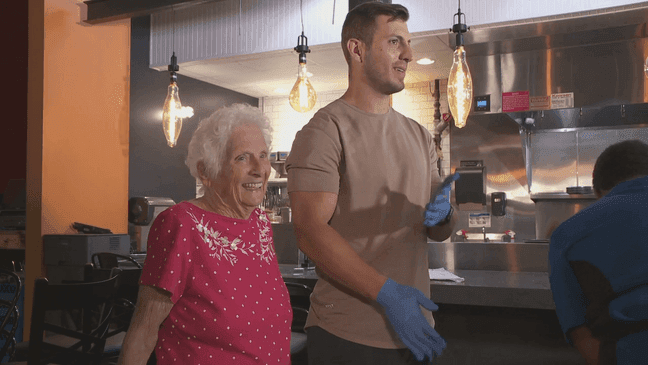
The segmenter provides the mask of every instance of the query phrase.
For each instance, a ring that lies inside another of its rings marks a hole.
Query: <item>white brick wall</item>
[[[339,90],[325,93],[318,93],[318,99],[316,105],[309,113],[298,113],[290,107],[287,96],[262,98],[262,107],[264,112],[270,120],[273,128],[273,141],[271,151],[290,151],[296,134],[312,117],[316,111],[342,96],[346,90]],[[392,105],[394,109],[422,124],[432,133],[434,129],[434,100],[432,94],[435,82],[422,82],[414,84],[407,84],[405,89],[392,97]],[[450,153],[449,132],[450,128],[446,128],[442,135],[442,148],[443,158],[441,166],[444,175],[450,174]],[[448,112],[448,107],[446,91],[447,87],[447,80],[440,80],[440,110],[441,114]]]
[[[306,113],[300,113],[291,108],[288,101],[288,96],[274,97],[265,97],[262,99],[263,111],[270,120],[273,128],[273,140],[271,148],[272,151],[290,151],[294,139],[296,134],[313,116],[319,109],[325,106],[343,95],[345,90],[329,92],[316,94],[318,98],[315,107],[310,111]]]
[[[423,125],[433,134],[436,126],[434,123],[434,100],[433,95],[434,81],[430,82],[422,82],[411,84],[407,84],[405,89],[392,97],[392,107],[399,112],[408,117],[413,119]],[[442,171],[442,175],[446,175],[450,173],[450,151],[449,132],[450,128],[446,128],[442,134],[442,140],[441,145],[443,156],[441,165]],[[447,80],[440,80],[440,110],[441,114],[448,112],[447,91]]]

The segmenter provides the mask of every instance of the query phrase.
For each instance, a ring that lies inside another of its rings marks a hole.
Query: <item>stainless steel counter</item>
[[[466,279],[461,283],[431,280],[431,300],[441,303],[503,307],[545,309],[555,309],[552,296],[547,272],[519,272],[476,270],[454,270],[455,274]]]
[[[431,299],[438,303],[487,306],[542,309],[555,309],[550,289],[548,272],[521,272],[474,270],[455,270],[455,274],[466,279],[461,283],[445,281],[430,280]],[[313,285],[318,278],[314,270],[308,270],[304,272],[294,272],[295,265],[281,263],[280,268],[284,280],[298,281]]]
[[[304,270],[296,267],[298,265],[290,264],[279,264],[281,273],[284,279],[299,279],[310,280],[315,281],[319,279],[314,269],[308,269]]]

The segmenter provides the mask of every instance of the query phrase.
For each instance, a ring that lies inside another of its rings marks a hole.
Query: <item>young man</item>
[[[316,263],[320,278],[311,297],[311,308],[307,324],[309,364],[419,364],[426,359],[431,360],[442,353],[445,342],[434,329],[432,312],[438,308],[430,299],[427,238],[441,241],[450,236],[454,222],[453,210],[449,201],[450,183],[436,196],[431,196],[441,185],[433,137],[424,127],[390,108],[390,95],[402,90],[408,63],[413,59],[407,23],[409,15],[406,7],[376,2],[360,4],[348,14],[342,29],[342,46],[349,69],[349,88],[343,96],[317,112],[308,124],[297,134],[287,161],[288,187],[299,248]]]
[[[549,253],[550,267],[550,281],[558,319],[567,338],[590,364],[643,364],[648,358],[648,161],[648,144],[635,140],[615,144],[604,150],[595,163],[593,174],[593,188],[599,200],[561,224],[552,234]]]

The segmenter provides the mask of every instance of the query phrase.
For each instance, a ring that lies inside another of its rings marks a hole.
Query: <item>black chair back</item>
[[[135,308],[137,301],[139,289],[139,282],[142,272],[142,268],[126,268],[122,269],[114,268],[109,269],[103,268],[97,268],[90,264],[86,264],[85,281],[88,282],[104,280],[118,273],[119,277],[119,286],[116,293],[116,299],[110,329],[106,337],[111,337],[121,332],[126,332],[130,324]]]
[[[305,333],[304,329],[310,305],[310,296],[313,290],[309,286],[301,283],[293,282],[284,282],[288,290],[290,297],[291,306],[293,310],[293,318],[291,328],[291,332],[296,332]]]
[[[49,284],[46,278],[37,278],[35,283],[29,346],[28,365],[52,364],[99,364],[101,361],[118,285],[119,275],[105,280],[93,282],[69,284]],[[82,323],[81,328],[75,330],[51,323],[46,323],[46,312],[54,310],[68,311],[73,310],[80,310],[82,314]]]
[[[310,304],[310,296],[312,292],[312,288],[305,284],[294,282],[284,282],[289,292],[291,305],[293,312],[293,319],[291,325],[291,340],[290,347],[291,357],[295,362],[301,360],[306,361],[306,353],[307,337],[304,328],[308,315]]]
[[[1,363],[4,358],[8,356],[8,361],[12,358],[16,348],[16,343],[15,334],[17,329],[20,314],[17,305],[20,296],[21,288],[21,281],[19,276],[14,272],[0,268],[0,359]]]
[[[119,267],[119,259],[128,261],[140,269],[142,268],[141,264],[131,257],[110,252],[100,252],[98,253],[94,253],[91,257],[91,263],[97,268],[106,269],[110,269]]]

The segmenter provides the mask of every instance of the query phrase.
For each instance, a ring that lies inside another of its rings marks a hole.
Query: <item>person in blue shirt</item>
[[[612,145],[604,150],[595,163],[593,174],[593,189],[599,200],[562,223],[552,234],[549,253],[550,281],[557,316],[567,339],[590,364],[648,364],[648,145],[638,140],[629,140]]]

